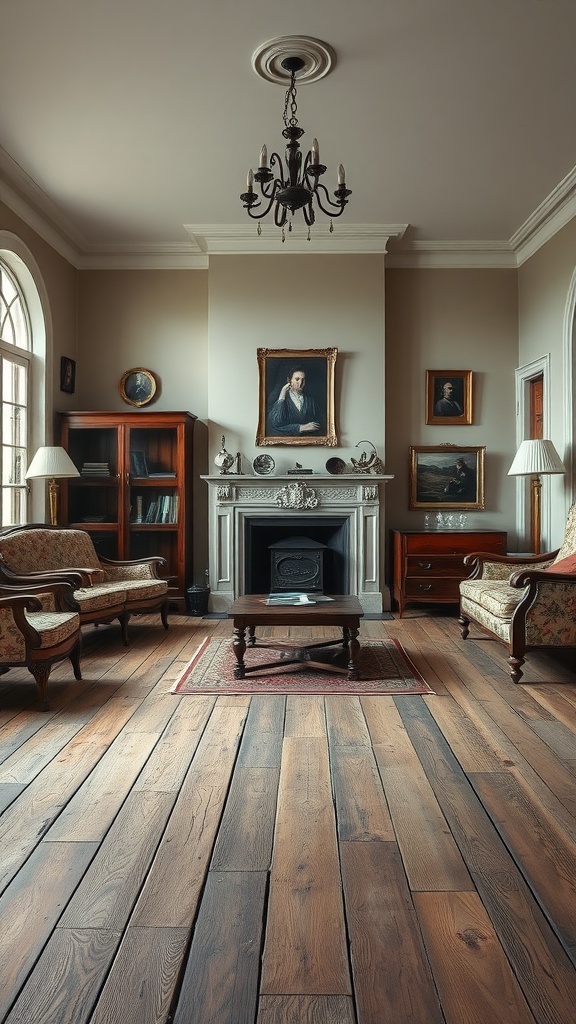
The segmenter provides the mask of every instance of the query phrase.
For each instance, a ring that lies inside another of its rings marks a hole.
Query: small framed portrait
[[[485,508],[484,485],[485,446],[460,446],[443,444],[438,446],[414,446],[410,448],[409,491],[409,509],[426,509],[481,510]]]
[[[76,363],[73,359],[63,356],[62,355],[60,366],[60,389],[61,391],[73,394],[75,390],[75,383]]]
[[[259,374],[259,416],[256,442],[257,446],[274,445],[303,445],[336,446],[337,442],[335,426],[334,393],[335,364],[338,350],[334,348],[299,350],[258,348],[257,355]]]
[[[426,423],[442,425],[472,425],[472,370],[426,370]]]

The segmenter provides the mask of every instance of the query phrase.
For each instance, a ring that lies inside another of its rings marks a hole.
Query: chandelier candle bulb
[[[260,158],[260,165],[259,163],[260,168],[268,168],[268,159],[267,148],[264,144],[261,149]]]
[[[252,170],[251,168],[248,172],[247,177],[247,185],[248,191],[253,191],[254,175]]]
[[[338,185],[341,186],[345,185],[345,171],[344,167],[341,163],[338,168]]]
[[[315,137],[312,143],[311,158],[311,162],[314,166],[320,164],[319,151],[319,146],[318,141]]]

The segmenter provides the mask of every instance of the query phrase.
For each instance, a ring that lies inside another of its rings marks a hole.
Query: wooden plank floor
[[[445,1024],[569,1024],[576,1016],[576,665],[570,657],[529,656],[522,686],[510,683],[503,647],[477,633],[463,643],[455,616],[408,609],[402,620],[363,622],[362,637],[397,637],[436,692],[428,696],[174,696],[170,686],[206,635],[231,636],[230,622],[172,616],[168,633],[151,617],[132,619],[130,648],[123,647],[118,626],[85,629],[83,681],[74,681],[69,663],[55,669],[50,685],[51,711],[39,712],[34,684],[25,672],[14,670],[0,679],[0,1024]]]

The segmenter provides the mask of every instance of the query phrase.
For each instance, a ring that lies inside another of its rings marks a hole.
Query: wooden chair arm
[[[4,565],[1,570],[5,581],[25,588],[30,584],[40,583],[48,585],[52,582],[69,582],[74,589],[93,585],[95,577],[104,576],[103,570],[96,568],[73,568],[21,574],[15,573],[10,570]]]
[[[527,586],[532,586],[536,587],[538,583],[543,582],[553,584],[557,583],[570,584],[576,584],[576,574],[555,572],[550,569],[545,570],[529,569],[521,569],[511,575],[509,582],[512,587],[519,588],[523,588]]]
[[[477,579],[481,577],[483,573],[484,565],[487,562],[510,566],[512,572],[515,565],[524,567],[527,565],[532,565],[537,566],[554,558],[558,554],[558,550],[545,554],[528,556],[514,555],[504,555],[486,552],[472,552],[465,556],[463,560],[465,565],[471,566],[473,571],[471,572],[470,579]]]
[[[73,599],[74,586],[69,581],[59,581],[57,582],[37,583],[29,584],[25,586],[13,586],[0,582],[0,597],[5,597],[31,596],[40,595],[51,594],[54,598],[55,611],[70,611],[70,603]]]

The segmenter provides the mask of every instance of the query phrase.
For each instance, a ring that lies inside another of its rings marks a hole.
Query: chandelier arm
[[[274,211],[274,218],[275,226],[279,227],[283,227],[286,223],[287,219],[287,209],[279,203],[277,201]]]
[[[259,201],[251,206],[253,207],[247,208],[248,215],[254,219],[260,219],[266,216],[270,211],[275,201],[274,194],[271,196],[264,196],[268,201],[264,209],[262,207],[265,205],[260,201]],[[256,210],[253,214],[252,209]]]
[[[266,184],[262,183],[260,185],[260,193],[267,199],[273,199],[278,191],[284,187],[283,179],[279,178],[275,178]]]
[[[344,196],[338,203],[334,203],[330,198],[328,191],[324,185],[318,182],[315,191],[316,201],[321,211],[328,216],[335,217],[341,216],[348,201]],[[324,196],[324,200],[328,204],[328,208],[322,203],[322,196]]]
[[[313,207],[312,202],[306,206],[302,207],[305,222],[308,227],[311,227],[315,222],[315,216]]]

